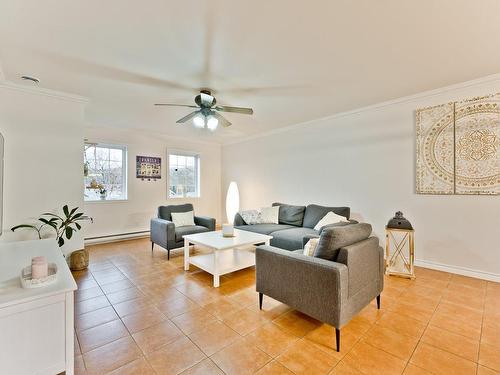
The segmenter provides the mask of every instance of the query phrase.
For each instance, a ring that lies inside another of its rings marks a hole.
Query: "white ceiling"
[[[24,74],[39,77],[43,87],[86,96],[91,99],[86,115],[90,125],[131,128],[208,141],[224,142],[375,103],[500,72],[500,0],[438,0],[320,0],[304,2],[287,0],[219,1],[167,0],[71,0],[0,0],[0,60],[6,80],[16,81]],[[199,87],[212,87],[220,104],[254,107],[254,116],[226,114],[234,126],[211,133],[174,122],[188,113],[190,109],[153,107],[154,102],[191,103]]]

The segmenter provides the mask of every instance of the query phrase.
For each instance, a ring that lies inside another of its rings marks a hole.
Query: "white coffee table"
[[[221,231],[216,231],[193,234],[184,236],[184,269],[189,271],[189,265],[192,264],[201,269],[213,275],[213,281],[214,287],[219,287],[219,276],[232,272],[256,265],[255,264],[255,253],[248,249],[242,247],[264,243],[269,246],[272,236],[235,229],[234,232],[234,237],[223,237]],[[190,244],[200,245],[212,249],[212,253],[198,255],[189,257],[189,248]]]

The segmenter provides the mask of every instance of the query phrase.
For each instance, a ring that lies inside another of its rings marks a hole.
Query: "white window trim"
[[[167,199],[184,200],[193,200],[201,198],[201,162],[202,158],[200,152],[192,151],[185,150],[172,148],[173,149],[167,149],[167,158],[166,169],[167,167],[166,176],[167,182],[166,191]],[[197,169],[197,189],[198,195],[194,197],[174,197],[170,196],[170,155],[172,154],[183,156],[193,156],[197,157],[198,162]]]
[[[86,200],[84,195],[84,204],[94,204],[115,203],[119,203],[128,202],[128,146],[126,145],[95,141],[96,142],[88,141],[83,142],[85,145],[90,144],[90,145],[94,144],[98,147],[120,149],[123,153],[123,170],[122,172],[123,176],[123,180],[124,192],[125,198],[115,199],[104,199]]]

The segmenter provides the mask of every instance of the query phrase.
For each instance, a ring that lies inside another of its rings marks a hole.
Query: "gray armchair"
[[[180,205],[159,206],[158,211],[158,217],[151,219],[150,230],[150,237],[152,244],[151,250],[154,251],[154,245],[156,244],[166,249],[168,253],[168,260],[170,257],[170,250],[176,248],[182,247],[184,244],[183,235],[212,231],[214,231],[216,222],[214,218],[199,216],[194,216],[195,226],[186,226],[176,227],[172,221],[171,213],[193,211],[193,204],[182,204]]]
[[[263,295],[271,297],[322,322],[332,325],[336,330],[336,348],[340,352],[340,329],[361,310],[376,298],[378,308],[380,308],[380,294],[383,290],[384,260],[383,250],[376,237],[369,237],[371,233],[371,225],[364,223],[326,229],[321,234],[314,256],[306,256],[302,254],[303,250],[289,251],[269,246],[259,246],[256,250],[256,289],[259,294],[259,303],[261,309]]]

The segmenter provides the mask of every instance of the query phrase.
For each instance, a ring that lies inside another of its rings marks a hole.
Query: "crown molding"
[[[380,110],[386,107],[414,101],[439,95],[448,92],[484,84],[498,82],[500,83],[500,73],[496,73],[488,76],[451,85],[436,89],[426,91],[415,94],[394,99],[382,102],[352,110],[338,113],[315,119],[282,127],[258,134],[231,141],[224,142],[222,146],[237,144],[281,133],[300,128],[322,121],[329,120],[333,120],[361,113],[366,112]]]
[[[34,95],[42,96],[68,101],[84,104],[87,104],[91,99],[81,96],[44,88],[26,86],[14,83],[6,80],[2,81],[0,79],[0,89],[4,89],[16,91]],[[1,65],[0,67],[0,78],[1,76]]]

